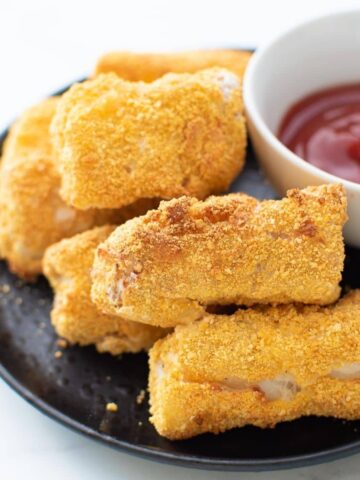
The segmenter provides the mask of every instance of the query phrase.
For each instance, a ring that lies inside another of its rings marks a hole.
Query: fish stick
[[[53,144],[59,160],[62,179],[61,195],[67,203],[81,209],[94,208],[119,208],[143,198],[171,198],[183,195],[194,195],[202,198],[226,190],[231,182],[243,168],[246,144],[246,135],[240,84],[236,76],[227,70],[212,69],[193,74],[170,74],[150,84],[127,82],[112,74],[99,75],[94,79],[73,86],[62,97],[51,127]]]
[[[60,98],[51,97],[30,108],[15,122],[5,141],[0,171],[0,255],[8,261],[10,269],[23,278],[34,279],[41,271],[41,262],[45,249],[50,245],[64,238],[104,223],[121,223],[137,213],[145,213],[149,207],[157,204],[144,199],[135,206],[129,206],[126,211],[92,209],[85,211],[78,210],[66,204],[59,195],[61,181],[57,168],[57,160],[53,153],[50,140],[49,126]]]
[[[251,54],[249,51],[221,50],[199,50],[197,51],[188,51],[168,54],[164,53],[136,53],[123,51],[106,53],[99,59],[95,70],[95,74],[114,72],[125,80],[151,82],[170,72],[177,73],[194,73],[200,70],[206,69],[217,66],[233,71],[241,80]]]
[[[326,307],[285,305],[274,307],[262,306],[246,310],[240,310],[230,316],[220,316],[210,315],[193,324],[178,326],[174,333],[156,343],[150,352],[150,386],[151,420],[159,434],[173,440],[184,439],[206,432],[219,433],[232,428],[250,424],[263,428],[272,427],[279,422],[292,420],[306,415],[329,416],[351,420],[360,419],[360,289],[348,294],[336,304]]]
[[[51,313],[52,323],[58,335],[65,339],[72,344],[78,344],[82,346],[93,344],[99,352],[108,352],[115,355],[127,352],[137,352],[148,349],[154,342],[167,332],[163,329],[129,321],[113,316],[100,313],[91,301],[90,294],[91,285],[90,272],[96,247],[102,241],[114,230],[114,226],[103,226],[79,234],[71,238],[63,240],[47,249],[44,258],[44,272],[53,287],[55,294],[54,308]]]
[[[342,228],[346,218],[346,199],[343,187],[339,185],[325,185],[291,190],[284,199],[261,201],[243,194],[231,194],[221,197],[211,197],[204,202],[187,197],[161,203],[159,209],[148,212],[145,216],[128,221],[113,232],[107,240],[99,246],[94,262],[92,296],[93,300],[102,311],[123,316],[127,319],[164,327],[171,327],[201,318],[212,306],[233,304],[249,306],[256,303],[282,303],[301,302],[309,304],[327,304],[337,300],[340,290],[339,286],[344,259]]]

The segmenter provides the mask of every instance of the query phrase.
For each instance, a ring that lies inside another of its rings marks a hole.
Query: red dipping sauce
[[[281,122],[278,137],[282,143],[300,157],[321,169],[332,174],[354,182],[360,183],[360,82],[359,84],[345,85],[327,89],[317,92],[302,99],[291,107]]]

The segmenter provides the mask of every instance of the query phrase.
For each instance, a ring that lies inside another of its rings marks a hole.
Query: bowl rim
[[[355,191],[360,193],[360,184],[337,176],[327,172],[306,161],[286,147],[269,128],[259,111],[253,89],[253,79],[257,72],[258,67],[271,49],[276,45],[294,33],[301,30],[305,27],[327,19],[356,14],[360,16],[360,8],[349,8],[315,16],[297,23],[291,27],[283,30],[255,51],[250,60],[244,75],[243,84],[243,96],[246,116],[250,118],[255,128],[269,145],[288,162],[309,174],[315,175],[320,178],[326,183],[342,183],[346,189]]]

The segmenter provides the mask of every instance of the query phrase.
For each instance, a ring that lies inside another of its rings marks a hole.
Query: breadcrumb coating
[[[225,68],[233,72],[241,79],[251,55],[251,53],[246,51],[224,50],[200,50],[166,54],[162,53],[137,53],[122,51],[106,53],[99,59],[95,70],[95,74],[114,72],[125,80],[151,82],[170,72],[177,73],[194,73],[198,71],[210,68],[215,66]]]
[[[275,307],[261,306],[251,309],[238,311],[232,316],[218,316],[210,315],[197,322],[176,328],[174,333],[156,343],[150,352],[150,386],[151,420],[159,434],[171,439],[184,439],[206,432],[218,433],[233,428],[250,424],[264,428],[306,415],[330,416],[352,420],[360,417],[360,290],[350,292],[336,304],[329,307],[284,305]]]
[[[221,197],[211,197],[205,201],[184,197],[161,203],[159,209],[148,212],[145,216],[128,221],[117,229],[98,249],[94,262],[92,296],[93,300],[102,311],[145,323],[166,327],[190,322],[204,316],[207,307],[215,305],[303,302],[309,304],[329,304],[339,297],[339,285],[344,259],[342,228],[346,218],[346,196],[341,185],[325,185],[302,189],[289,190],[285,199],[261,201],[243,194],[232,194]]]
[[[150,84],[126,82],[114,74],[100,75],[91,80],[73,86],[63,96],[58,106],[51,128],[53,144],[59,159],[62,178],[61,194],[67,203],[79,208],[118,208],[143,198],[171,198],[183,195],[193,195],[203,198],[210,194],[225,191],[243,167],[246,147],[246,135],[240,82],[232,72],[221,69],[212,69],[193,74],[170,74]]]
[[[66,204],[59,195],[60,177],[57,168],[57,160],[52,151],[49,132],[49,126],[60,99],[53,97],[47,99],[25,111],[12,127],[5,141],[0,172],[0,255],[8,261],[11,271],[24,278],[31,279],[41,273],[41,261],[46,248],[57,241],[98,225],[111,222],[120,223],[140,212],[144,213],[155,203],[144,200],[137,205],[130,206],[127,211],[103,210],[94,210],[80,211]]]
[[[44,258],[44,273],[50,281],[55,293],[54,307],[51,313],[52,324],[58,334],[72,344],[78,344],[82,346],[94,344],[99,352],[108,352],[115,355],[127,352],[137,352],[148,349],[154,342],[166,333],[163,329],[149,326],[129,321],[113,316],[100,313],[91,301],[90,294],[91,285],[90,272],[96,247],[100,242],[105,240],[115,227],[111,226],[102,226],[63,240],[47,249]]]

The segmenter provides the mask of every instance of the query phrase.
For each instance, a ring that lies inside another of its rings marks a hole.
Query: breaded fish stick
[[[107,53],[100,58],[96,66],[95,74],[114,72],[125,80],[151,82],[157,79],[167,73],[193,73],[197,71],[217,66],[230,70],[242,79],[247,63],[252,53],[246,51],[224,50],[200,50],[198,51],[188,51],[168,54],[164,53],[137,53],[120,51]]]
[[[96,247],[102,241],[112,232],[115,227],[105,226],[82,233],[53,245],[47,249],[44,258],[44,272],[53,287],[55,294],[55,301],[51,316],[52,323],[57,333],[71,343],[76,343],[82,346],[94,344],[99,352],[107,352],[116,355],[126,352],[137,352],[144,349],[146,350],[166,332],[162,329],[128,321],[117,317],[100,313],[90,299],[90,291],[91,287],[90,272]]]
[[[213,69],[193,74],[170,74],[150,84],[125,82],[114,74],[101,75],[92,80],[72,86],[60,101],[51,128],[54,147],[59,158],[62,181],[61,194],[66,202],[78,208],[118,208],[143,198],[170,198],[188,194],[202,197],[225,190],[243,167],[246,144],[246,136],[240,84],[236,76],[227,70]]]
[[[218,433],[233,428],[250,424],[264,428],[306,415],[330,416],[352,420],[360,418],[360,289],[350,293],[336,304],[329,307],[284,305],[276,307],[263,306],[247,310],[240,310],[230,316],[208,316],[198,322],[184,326],[178,326],[174,333],[156,343],[150,353],[150,384],[151,420],[159,434],[171,439],[184,439],[206,432]]]
[[[0,170],[0,251],[1,257],[7,260],[12,271],[22,277],[32,278],[41,273],[41,263],[44,251],[50,245],[62,239],[101,224],[112,222],[121,223],[137,212],[146,213],[148,204],[144,201],[135,207],[131,206],[127,211],[103,210],[95,210],[79,211],[67,205],[59,196],[60,178],[57,168],[57,160],[52,151],[49,132],[49,126],[59,99],[52,97],[27,110],[12,127],[5,142]]]
[[[164,327],[190,322],[204,316],[207,307],[230,304],[281,303],[301,302],[309,304],[327,304],[335,301],[340,293],[339,285],[344,259],[342,228],[346,218],[346,199],[342,185],[324,185],[300,190],[290,190],[285,199],[261,201],[243,194],[232,194],[221,197],[212,197],[204,201],[186,197],[161,203],[159,209],[148,212],[145,216],[131,220],[121,226],[98,248],[93,270],[92,298],[102,311],[138,321]]]

